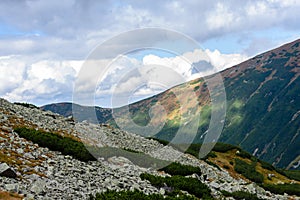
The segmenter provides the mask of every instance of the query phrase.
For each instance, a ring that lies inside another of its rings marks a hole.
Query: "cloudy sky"
[[[104,69],[110,62],[110,66],[98,80],[98,85],[92,84],[82,84],[85,91],[94,91],[98,106],[111,106],[110,99],[113,92],[126,93],[131,92],[130,101],[145,97],[161,91],[167,88],[168,84],[160,84],[158,80],[143,85],[138,75],[143,74],[141,69],[130,77],[130,69],[137,69],[147,65],[161,65],[169,67],[181,77],[177,82],[173,80],[175,76],[163,77],[170,80],[170,85],[195,78],[201,74],[194,71],[193,66],[201,61],[200,58],[204,53],[209,56],[211,64],[217,71],[229,67],[257,54],[299,38],[300,28],[300,1],[294,0],[258,0],[241,1],[235,0],[225,1],[207,0],[174,1],[170,0],[162,1],[128,1],[56,0],[49,1],[29,0],[24,1],[8,0],[2,0],[0,6],[0,97],[13,101],[27,102],[41,105],[53,102],[72,101],[74,85],[82,71],[82,67],[93,51],[106,41],[128,31],[152,27],[175,31],[196,41],[202,49],[188,49],[174,41],[175,45],[180,46],[180,50],[172,53],[161,50],[145,49],[112,58],[101,57],[96,67]],[[123,41],[115,41],[111,48],[119,49],[125,46],[135,50],[139,35],[134,35]],[[151,77],[160,73],[153,70]],[[183,58],[187,58],[193,63],[185,62]],[[153,40],[153,35],[147,35]],[[147,39],[143,38],[142,45]]]

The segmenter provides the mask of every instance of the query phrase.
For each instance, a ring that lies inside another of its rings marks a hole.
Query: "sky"
[[[213,0],[209,1],[199,0],[175,1],[171,0],[159,1],[128,1],[58,0],[47,1],[33,0],[2,0],[0,4],[0,97],[13,102],[28,102],[39,106],[55,102],[73,101],[74,91],[91,91],[97,105],[104,107],[111,107],[112,96],[117,93],[127,95],[129,103],[150,96],[182,82],[230,67],[258,54],[299,38],[300,28],[300,1],[294,0],[250,0],[240,1],[236,0],[222,1]],[[178,40],[172,42],[177,47],[177,51],[167,51],[173,48],[170,44],[165,49],[141,48],[153,43],[166,47],[161,36],[153,34],[140,35],[134,31],[149,28],[163,29],[167,32],[174,32],[197,43],[199,48],[189,48]],[[108,57],[102,55],[97,58],[97,65],[89,66],[92,78],[86,74],[82,80],[83,68],[96,50],[100,46],[111,40],[115,41],[101,53],[121,52],[125,49],[133,51],[119,54],[113,54]],[[204,55],[209,56],[209,63],[215,69],[195,72],[194,67],[201,62],[200,57]],[[162,65],[172,70],[171,75],[159,76],[163,70]],[[126,39],[118,40],[120,35],[126,35],[129,31],[133,31]],[[102,74],[92,72],[100,70]]]

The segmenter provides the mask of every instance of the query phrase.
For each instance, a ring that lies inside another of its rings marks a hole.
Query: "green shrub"
[[[281,173],[287,177],[294,180],[300,181],[300,170],[281,170]]]
[[[148,180],[154,186],[160,188],[165,186],[166,185],[174,190],[181,190],[186,191],[190,194],[194,195],[199,198],[208,199],[213,199],[210,193],[210,190],[207,185],[206,185],[202,183],[198,180],[194,178],[189,178],[181,176],[175,175],[177,176],[167,177],[162,177],[156,176],[149,174],[141,174],[140,176],[142,180]]]
[[[270,184],[263,184],[262,187],[266,190],[268,190],[273,193],[278,194],[282,194],[286,193],[290,195],[295,195],[300,196],[300,184],[280,184],[276,185]]]
[[[200,88],[199,84],[198,86],[194,87],[194,91],[196,91]]]
[[[240,150],[238,154],[237,155],[242,158],[249,159],[254,159],[252,158],[253,156],[247,152],[243,150]]]
[[[215,158],[218,156],[214,153],[216,152],[212,152],[212,151],[208,153],[205,157],[201,158],[201,160],[207,160],[209,158]]]
[[[275,170],[275,167],[271,165],[271,164],[261,160],[259,161],[261,164],[262,168],[269,170],[272,170],[270,171]]]
[[[187,165],[183,165],[179,163],[175,162],[174,162],[169,165],[165,167],[160,169],[161,170],[171,175],[178,175],[185,176],[195,174],[201,175],[201,171],[199,167],[196,167]]]
[[[94,157],[102,157],[106,159],[115,156],[121,156],[127,158],[135,164],[144,167],[152,167],[154,168],[162,166],[166,166],[169,162],[153,158],[146,154],[132,150],[127,149],[125,150],[117,148],[111,147],[104,147],[98,148],[87,146],[80,142],[71,139],[67,137],[63,137],[59,135],[41,131],[33,130],[35,129],[19,128],[14,129],[19,135],[19,136],[38,144],[43,147],[46,147],[54,151],[59,151],[65,155],[70,155],[79,160],[84,161],[92,161],[97,159]]]
[[[32,104],[26,103],[16,102],[13,104],[18,105],[28,108],[33,108],[38,109],[40,108]]]
[[[239,159],[235,159],[235,163],[234,170],[238,173],[242,174],[245,177],[254,182],[259,183],[263,183],[264,178],[262,174],[256,171],[255,166],[256,168],[256,163],[249,164],[246,162]]]
[[[213,146],[213,151],[224,153],[234,149],[236,149],[240,150],[240,148],[230,144],[220,143],[216,143],[214,147]]]
[[[97,193],[95,196],[91,195],[90,196],[89,200],[134,200],[132,199],[141,200],[154,200],[152,199],[159,200],[174,200],[172,199],[181,200],[196,200],[196,198],[192,196],[185,195],[179,194],[178,197],[174,197],[170,196],[164,197],[163,195],[157,194],[153,194],[147,195],[140,191],[134,190],[136,191],[122,191],[118,192],[114,191],[108,191],[101,193]]]
[[[46,147],[54,151],[59,151],[63,154],[66,155],[70,155],[79,160],[83,161],[87,161],[96,160],[90,153],[86,148],[84,144],[67,137],[63,137],[59,135],[33,129],[23,128],[16,128],[15,130],[19,135],[19,136],[38,144],[38,145],[42,147]]]

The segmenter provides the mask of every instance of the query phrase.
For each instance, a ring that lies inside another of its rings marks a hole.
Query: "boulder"
[[[18,192],[19,190],[19,185],[16,183],[12,183],[14,184],[8,184],[4,185],[5,190],[9,191],[10,192]]]
[[[46,183],[46,182],[42,180],[38,180],[34,182],[33,182],[31,186],[30,191],[36,194],[42,194],[40,193],[44,192],[45,187]]]
[[[1,163],[0,166],[0,176],[2,176],[10,178],[16,178],[17,176],[16,172],[12,169],[5,163]]]
[[[128,159],[124,157],[117,157],[116,156],[108,158],[108,162],[112,164],[120,166],[124,166],[126,164],[132,165],[132,162]]]

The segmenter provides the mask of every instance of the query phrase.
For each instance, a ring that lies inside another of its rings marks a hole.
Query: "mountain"
[[[202,161],[196,157],[201,144],[194,144],[184,153],[180,152],[175,145],[166,145],[165,141],[149,139],[103,124],[96,124],[85,122],[76,122],[71,118],[67,118],[49,111],[44,111],[32,105],[20,103],[14,104],[0,98],[0,199],[7,199],[159,199],[248,199],[300,199],[300,171],[285,171],[279,170],[267,163],[263,162],[247,153],[240,148],[226,144],[217,143],[212,151]]]
[[[73,116],[74,112],[76,116],[80,116],[81,118],[75,120],[79,121],[88,120],[94,123],[104,123],[111,119],[112,118],[111,109],[107,108],[83,106],[76,104],[65,102],[63,103],[58,103],[46,105],[41,107],[42,110],[48,110],[61,115],[67,117]],[[97,120],[96,122],[94,119],[90,118],[88,114],[84,115],[84,113],[89,113],[92,112],[96,112]]]
[[[300,167],[300,97],[300,40],[295,41],[254,57],[242,63],[225,70],[220,73],[223,78],[226,92],[226,104],[227,108],[225,121],[223,130],[219,141],[226,143],[237,145],[261,159],[271,163],[275,166],[283,168],[284,167],[296,169]],[[182,108],[175,94],[180,93],[182,97],[181,102],[197,101],[198,105],[196,109],[201,116],[196,137],[193,142],[196,143],[203,143],[203,137],[207,132],[211,115],[211,99],[208,87],[204,79],[200,78],[180,85],[147,99],[129,105],[129,109],[132,115],[133,121],[140,125],[146,125],[150,120],[149,109],[158,102],[163,106],[167,114],[166,118],[167,120],[162,130],[155,135],[156,138],[171,141],[182,124],[180,120],[186,114],[194,107],[188,103]],[[105,122],[115,125],[114,119],[109,118],[109,114],[102,117],[101,114],[97,114],[98,118],[101,122]],[[189,96],[184,93],[191,89],[197,94],[196,99],[183,99]],[[64,115],[69,114],[70,109],[60,108],[65,112],[57,111]],[[43,109],[55,111],[48,106]],[[159,124],[159,119],[154,119],[153,122]],[[123,107],[118,110],[122,112]],[[111,111],[107,110],[107,114]]]

